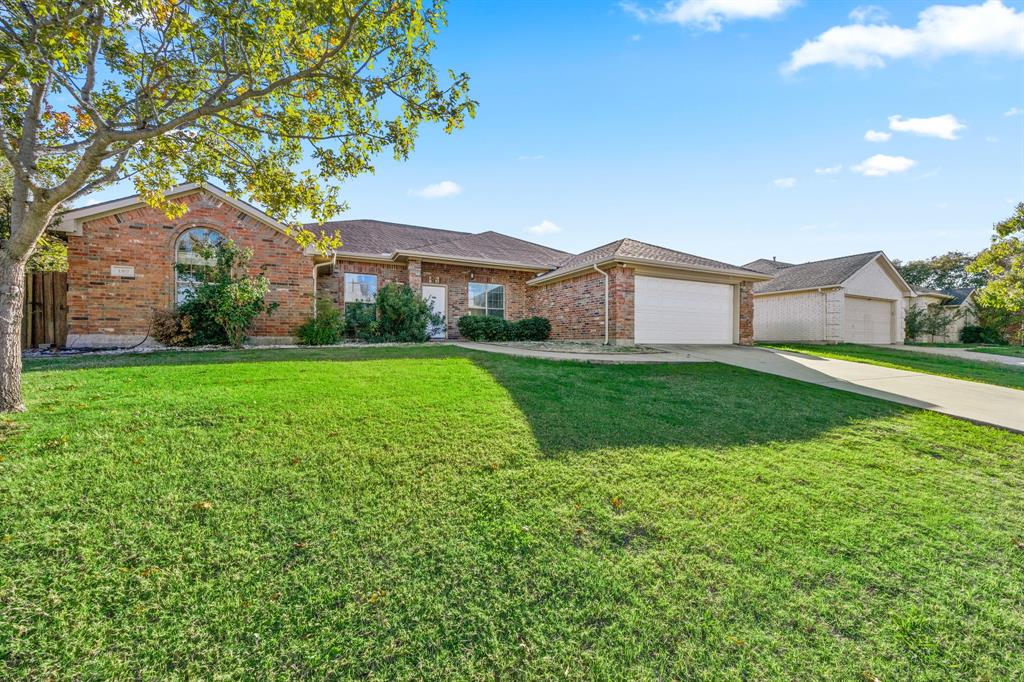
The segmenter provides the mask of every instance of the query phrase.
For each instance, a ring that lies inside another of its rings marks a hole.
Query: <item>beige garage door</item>
[[[844,314],[845,322],[845,330],[844,341],[852,343],[871,344],[888,344],[893,343],[893,336],[892,332],[893,322],[892,318],[893,302],[885,300],[868,299],[846,296]]]
[[[641,276],[635,276],[635,343],[708,344],[733,344],[734,298],[734,287],[729,285]]]

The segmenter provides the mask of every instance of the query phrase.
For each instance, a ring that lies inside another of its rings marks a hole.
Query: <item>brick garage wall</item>
[[[566,340],[604,340],[604,322],[605,280],[603,275],[594,271],[548,284],[530,288],[530,313],[548,318],[552,325],[552,338]],[[609,318],[611,322],[609,329],[610,341],[626,343],[632,342],[634,331],[634,275],[631,268],[617,267],[607,269],[609,276]]]
[[[161,212],[147,206],[86,222],[81,236],[71,235],[68,240],[68,301],[69,335],[140,336],[148,333],[152,311],[172,308],[174,304],[174,267],[177,239],[187,229],[198,227],[213,229],[242,247],[253,249],[250,273],[264,272],[271,282],[268,301],[280,303],[272,316],[261,316],[256,322],[252,336],[289,336],[311,313],[313,259],[305,255],[291,238],[249,216],[240,219],[238,209],[207,193],[200,192],[180,199],[190,208],[183,217],[171,221]],[[134,266],[134,279],[111,276],[112,265]]]
[[[449,338],[458,338],[457,322],[459,318],[469,314],[468,299],[468,286],[470,282],[504,284],[505,308],[505,319],[516,320],[537,314],[528,304],[528,293],[526,283],[536,275],[531,272],[493,269],[451,264],[424,262],[421,265],[421,284],[436,284],[447,285],[447,322]]]
[[[752,345],[754,340],[754,319],[753,282],[747,281],[742,281],[739,285],[739,316],[738,341],[740,345]]]

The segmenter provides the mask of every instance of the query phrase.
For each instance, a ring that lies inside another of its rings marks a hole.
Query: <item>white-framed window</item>
[[[378,285],[378,280],[377,275],[352,273],[344,273],[344,303],[366,303],[371,304],[375,303]]]
[[[504,318],[504,285],[496,284],[469,283],[469,315],[485,315]]]
[[[204,278],[213,268],[216,263],[216,257],[210,253],[210,249],[223,242],[224,238],[216,231],[205,228],[192,228],[179,235],[175,252],[175,304],[181,304],[186,300],[187,296]]]

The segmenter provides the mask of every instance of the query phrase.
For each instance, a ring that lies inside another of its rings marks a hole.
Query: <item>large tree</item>
[[[968,288],[976,288],[984,285],[986,278],[985,273],[969,272],[968,267],[974,260],[974,256],[964,252],[953,251],[934,257],[904,262],[897,260],[893,262],[905,280],[910,284],[942,290]]]
[[[1010,326],[1016,327],[1016,339],[1018,343],[1024,342],[1024,202],[1017,204],[1013,215],[995,224],[991,245],[980,253],[971,267],[971,271],[985,274],[989,281],[977,294],[978,303],[1005,312],[1010,316]]]
[[[445,21],[443,4],[413,0],[0,0],[0,150],[13,172],[9,235],[0,242],[0,411],[21,410],[19,333],[26,261],[58,207],[128,177],[149,204],[175,217],[186,208],[164,198],[163,191],[180,181],[203,182],[216,177],[232,194],[251,198],[280,220],[290,221],[305,210],[321,221],[342,210],[336,182],[371,170],[374,155],[390,147],[397,159],[409,155],[420,124],[437,121],[450,133],[474,113],[475,103],[468,97],[468,76],[449,71],[443,84],[430,60],[435,36]],[[315,240],[313,233],[296,228],[295,237],[306,245]],[[335,236],[319,244],[325,249],[336,243]]]

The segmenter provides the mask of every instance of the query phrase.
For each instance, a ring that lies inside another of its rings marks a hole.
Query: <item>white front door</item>
[[[447,336],[447,287],[442,285],[431,285],[425,284],[421,286],[423,299],[431,306],[432,311],[441,315],[443,319],[438,326],[428,325],[428,333],[431,339],[445,339]]]
[[[641,343],[732,344],[734,336],[733,332],[735,312],[733,303],[735,287],[731,285],[643,276],[637,275],[635,279],[635,342]]]

